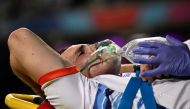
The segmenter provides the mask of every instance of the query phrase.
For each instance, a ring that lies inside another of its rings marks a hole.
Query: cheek
[[[89,59],[85,56],[79,56],[76,60],[74,64],[80,69],[84,67],[88,60]]]
[[[102,74],[115,74],[119,73],[120,67],[120,65],[121,63],[119,58],[114,58],[116,59],[112,59],[102,63],[98,65],[93,67],[92,69],[91,67],[90,74],[92,77]]]

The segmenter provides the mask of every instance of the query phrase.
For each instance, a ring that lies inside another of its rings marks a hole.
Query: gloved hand
[[[142,76],[153,76],[159,74],[168,74],[176,76],[190,76],[190,51],[188,47],[185,43],[179,41],[168,35],[167,34],[166,39],[169,43],[169,45],[161,43],[155,42],[140,42],[139,45],[140,48],[134,50],[132,51],[136,54],[142,54],[151,55],[155,56],[155,57],[148,59],[138,58],[134,59],[134,62],[142,64],[150,64],[158,66],[154,69],[142,72],[141,75]]]

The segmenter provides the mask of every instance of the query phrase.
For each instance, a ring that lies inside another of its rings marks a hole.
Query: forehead
[[[96,48],[95,44],[75,44],[77,45],[72,45],[63,49],[61,54],[66,53],[70,53],[71,54],[75,53],[75,54],[79,52],[81,52],[81,50],[88,51],[91,50],[89,51],[94,51]],[[83,49],[81,49],[81,48],[82,48]]]
[[[77,53],[76,52],[78,48],[82,45],[84,44],[79,44],[77,45],[72,45],[68,47],[66,47],[62,50],[61,51],[60,53],[61,57],[72,63],[76,60],[77,56]]]
[[[61,54],[65,52],[69,52],[76,51],[80,46],[85,45],[87,44],[77,44],[75,45],[68,46],[64,48],[61,50]]]
[[[61,54],[68,50],[68,49],[72,49],[82,45],[85,45],[83,44],[79,44],[75,45],[67,46],[63,48],[59,51],[59,54]]]
[[[76,45],[72,45],[68,47],[61,53],[61,57],[65,59],[74,64],[75,64],[75,62],[79,59],[85,58],[86,57],[95,50],[95,46],[92,44],[78,44]]]
[[[75,44],[77,45],[73,45],[69,46],[66,50],[68,51],[69,50],[77,50],[82,46],[89,46],[89,44]]]

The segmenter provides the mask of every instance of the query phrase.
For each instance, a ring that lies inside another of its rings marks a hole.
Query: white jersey
[[[129,81],[132,76],[128,74],[122,77],[117,76],[113,75],[101,75],[91,79],[88,79],[79,73],[76,73],[71,75],[57,78],[44,84],[42,88],[43,89],[48,100],[56,109],[91,109],[117,109],[123,93]],[[158,104],[165,107],[169,109],[188,109],[190,106],[190,99],[189,95],[190,87],[190,80],[182,80],[166,79],[164,80],[157,80],[153,83],[153,87],[155,98]],[[133,109],[144,109],[144,106],[140,92],[138,90],[138,92],[133,103]],[[107,104],[110,104],[112,108],[106,108]],[[106,93],[110,96],[108,96],[105,94],[108,89],[110,91]],[[110,103],[108,103],[108,100],[110,100]]]
[[[77,73],[73,74],[56,78],[49,81],[42,85],[42,90],[44,90],[47,99],[50,103],[52,105],[57,109],[117,109],[119,105],[122,95],[130,79],[130,78],[134,76],[134,73],[129,73],[123,74],[122,76],[110,75],[100,75],[90,79],[84,76],[79,72],[75,72]],[[189,109],[190,107],[190,95],[189,97],[190,89],[190,80],[167,79],[162,79],[164,80],[156,80],[152,83],[154,94],[157,104],[166,108],[167,109]],[[139,90],[133,102],[133,109],[145,109],[144,104]],[[190,44],[190,41],[185,42]]]

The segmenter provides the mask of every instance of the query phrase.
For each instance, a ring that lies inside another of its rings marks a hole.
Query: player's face
[[[97,44],[79,44],[77,45],[73,45],[71,46],[67,49],[61,54],[62,57],[67,60],[74,65],[76,65],[77,66],[79,70],[84,69],[82,72],[85,76],[89,77],[93,77],[102,74],[115,74],[119,73],[120,67],[120,62],[121,60],[119,56],[111,56],[108,54],[104,54],[103,52],[99,59],[98,57],[98,59],[95,60],[95,57],[96,59],[98,55],[97,54],[90,56],[97,48]],[[88,63],[89,64],[85,69],[84,66]],[[93,62],[91,61],[96,60]]]

